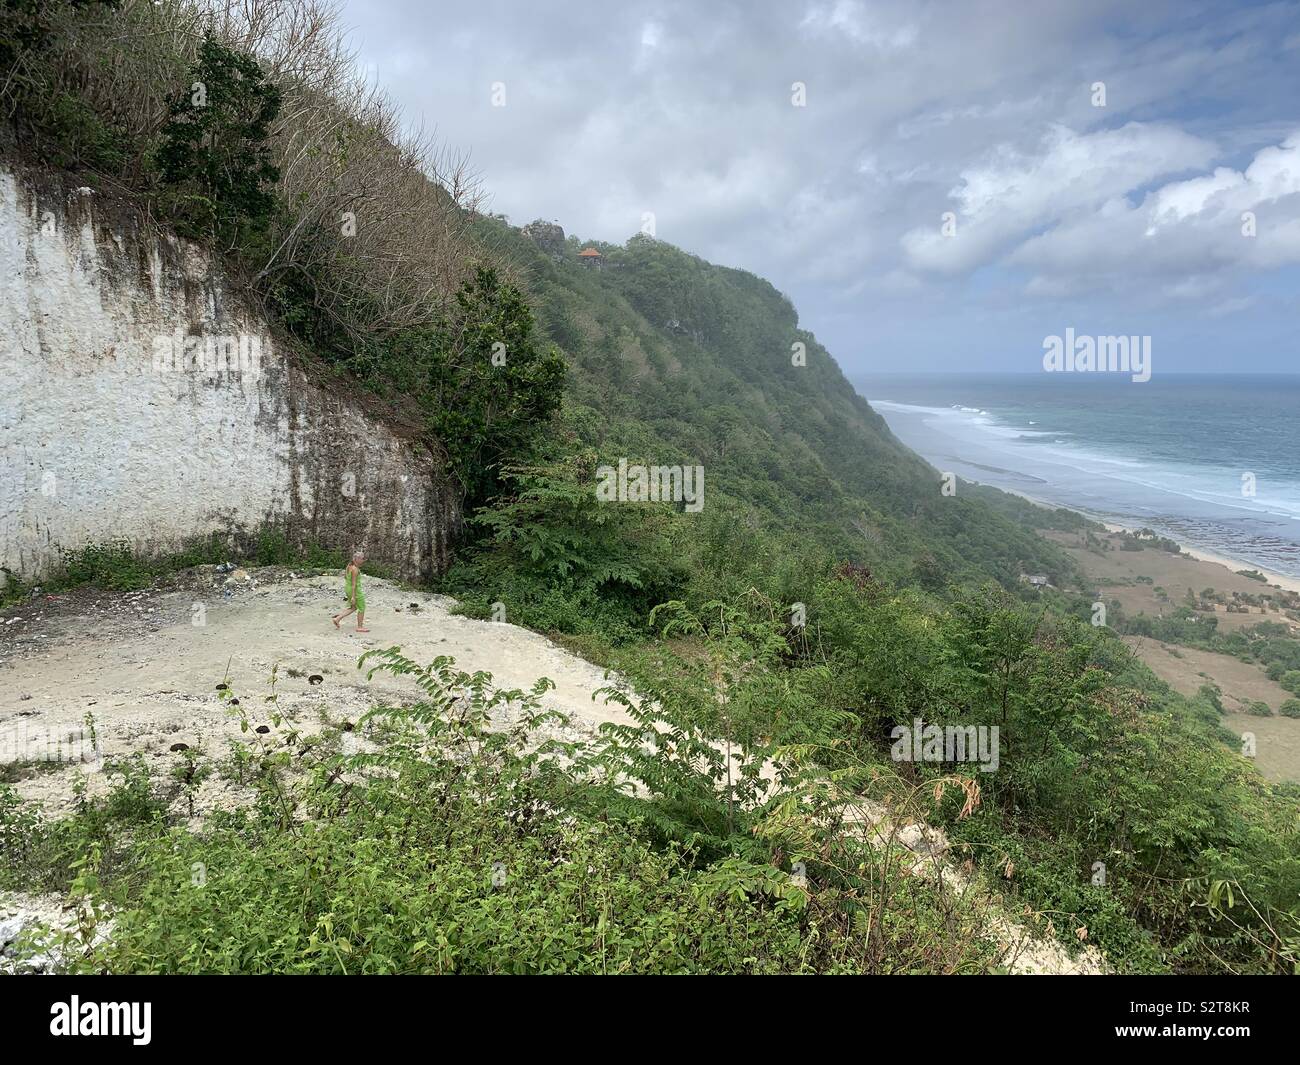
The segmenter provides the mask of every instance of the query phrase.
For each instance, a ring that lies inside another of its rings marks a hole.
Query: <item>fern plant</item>
[[[786,645],[774,625],[756,620],[746,610],[719,602],[706,603],[698,614],[674,600],[651,611],[651,622],[665,638],[689,639],[697,644],[700,654],[678,662],[676,671],[661,670],[656,663],[634,671],[635,689],[627,684],[614,684],[595,693],[623,707],[632,723],[606,723],[601,730],[604,743],[592,761],[602,767],[614,795],[611,805],[619,817],[642,816],[660,839],[684,842],[709,860],[724,853],[766,856],[749,834],[755,819],[776,788],[782,770],[772,762],[772,665]]]
[[[443,806],[453,797],[490,804],[505,794],[519,794],[521,817],[536,797],[546,793],[549,801],[561,802],[570,784],[563,768],[581,756],[582,744],[559,734],[570,725],[568,716],[542,705],[542,697],[555,686],[547,677],[539,678],[529,690],[498,688],[486,672],[467,673],[456,668],[454,659],[442,655],[424,667],[403,655],[397,646],[365,653],[358,662],[371,680],[378,672],[411,679],[423,695],[408,705],[375,707],[357,720],[356,731],[381,731],[385,741],[377,750],[353,752],[340,758],[342,772],[359,774],[365,781],[385,780],[384,788],[375,792],[384,802],[408,802],[413,790],[434,792]]]

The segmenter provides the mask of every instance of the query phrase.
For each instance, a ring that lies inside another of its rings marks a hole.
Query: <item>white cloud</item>
[[[1008,261],[1053,274],[1108,272],[1116,286],[1125,286],[1142,276],[1187,277],[1231,267],[1270,269],[1300,263],[1300,135],[1293,135],[1278,145],[1261,148],[1243,171],[1221,166],[1207,174],[1171,182],[1150,191],[1136,204],[1124,199],[1112,200],[1096,211],[1067,221],[1022,243]],[[1254,237],[1244,233],[1246,215],[1253,215]]]
[[[800,27],[815,34],[843,35],[857,44],[884,51],[905,50],[916,42],[919,30],[917,26],[887,14],[878,3],[870,7],[857,0],[833,0],[833,2],[814,5],[804,17]]]
[[[653,210],[661,237],[712,260],[753,270],[791,294],[808,326],[849,359],[864,336],[969,331],[966,320],[995,306],[1026,317],[1063,300],[1100,309],[1149,298],[1194,314],[1226,313],[1269,282],[1264,272],[1297,264],[1296,143],[1288,136],[1300,123],[1300,68],[1295,63],[1295,12],[1280,4],[1198,10],[1191,18],[1164,0],[1136,7],[1128,0],[997,0],[951,5],[922,0],[724,0],[706,5],[670,0],[623,4],[570,0],[562,6],[483,0],[430,17],[426,0],[342,0],[361,57],[414,116],[471,155],[494,200],[517,223],[546,216],[582,237],[621,241]],[[492,109],[487,86],[506,81],[510,106]],[[808,107],[790,107],[790,82],[808,83]],[[1108,107],[1091,107],[1089,85],[1106,81]],[[1243,210],[1257,213],[1258,236],[1240,237]],[[957,214],[957,236],[939,234],[944,211]],[[1194,275],[1207,281],[1200,298],[1181,282]],[[1279,313],[1267,298],[1242,317]]]
[[[946,236],[939,225],[915,228],[902,236],[902,248],[910,265],[919,270],[946,273],[966,272],[997,259],[1035,231],[1088,212],[1113,213],[1115,200],[1161,176],[1206,164],[1215,153],[1214,145],[1171,126],[1131,123],[1119,129],[1080,134],[1061,125],[1051,128],[1034,154],[1022,152],[1009,145],[999,146],[986,161],[962,171],[960,184],[949,193],[956,218],[954,234]]]

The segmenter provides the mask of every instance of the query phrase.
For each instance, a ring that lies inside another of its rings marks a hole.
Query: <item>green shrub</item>
[[[1222,700],[1222,691],[1216,684],[1202,684],[1198,690],[1198,697],[1210,705],[1220,714],[1224,713],[1224,706]]]
[[[58,93],[48,104],[47,124],[53,141],[49,154],[49,161],[59,167],[69,169],[90,169],[101,173],[116,174],[124,168],[128,159],[127,145],[129,141],[125,132],[97,113],[84,100],[67,93]]]
[[[465,491],[468,510],[480,506],[501,489],[501,465],[528,454],[540,426],[546,424],[560,406],[566,371],[565,360],[554,347],[546,347],[536,336],[534,314],[517,286],[503,282],[494,268],[480,267],[456,294],[456,309],[440,329],[400,335],[392,341],[392,359],[414,366],[430,430],[446,450]]]
[[[546,464],[508,467],[502,474],[509,490],[491,507],[480,511],[471,521],[485,535],[470,562],[449,574],[448,587],[468,590],[473,597],[472,612],[485,614],[487,603],[498,601],[505,605],[507,621],[573,633],[601,632],[615,641],[645,634],[645,623],[653,606],[680,591],[688,572],[674,552],[674,532],[680,521],[668,504],[601,503],[596,494],[596,453],[585,449]]]
[[[748,855],[729,848],[715,860],[680,842],[660,842],[645,827],[679,784],[708,803],[710,771],[693,768],[683,751],[671,786],[647,776],[641,801],[592,771],[610,762],[601,743],[589,747],[547,733],[566,724],[539,704],[550,683],[542,680],[530,692],[496,690],[487,674],[463,674],[446,658],[421,668],[393,649],[364,656],[363,665],[409,678],[423,694],[411,707],[375,709],[356,722],[355,734],[375,746],[368,753],[343,754],[321,742],[292,757],[279,735],[262,739],[255,809],[211,814],[199,833],[154,817],[155,804],[137,776],[111,800],[88,806],[59,856],[77,871],[70,888],[96,918],[112,913],[110,935],[92,944],[94,926],[63,938],[70,971],[124,973],[605,973],[982,972],[995,961],[978,912],[962,899],[944,899],[932,884],[904,873],[895,859],[815,816],[798,818],[807,838],[807,886],[785,869],[795,840],[788,815],[772,822],[762,842],[732,826]],[[0,790],[0,841],[20,869],[33,864],[12,842],[50,833],[14,811]],[[102,830],[129,826],[126,862],[119,856],[122,840]],[[607,802],[616,790],[626,798],[616,820]],[[630,816],[635,802],[644,801],[643,817]]]
[[[0,784],[0,887],[33,892],[69,891],[80,864],[93,853],[101,867],[110,872],[123,872],[131,866],[134,836],[160,826],[164,811],[163,802],[153,786],[142,756],[126,759],[105,759],[102,768],[110,783],[104,798],[86,799],[84,783],[78,786],[79,797],[75,814],[59,820],[49,820],[36,808],[24,802],[10,786]]]
[[[281,106],[281,90],[267,80],[256,59],[228,48],[209,36],[200,43],[197,62],[191,70],[184,90],[174,98],[156,156],[160,177],[166,188],[170,214],[181,231],[192,237],[214,239],[226,250],[232,250],[269,225],[276,202],[273,190],[280,173],[271,160],[269,136]]]

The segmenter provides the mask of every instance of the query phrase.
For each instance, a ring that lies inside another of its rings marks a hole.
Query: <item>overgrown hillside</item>
[[[799,328],[795,308],[771,284],[744,271],[717,266],[641,234],[620,247],[600,243],[601,266],[583,264],[580,242],[545,222],[517,229],[498,217],[480,218],[469,235],[525,289],[537,316],[538,333],[563,353],[569,370],[555,432],[546,434],[528,455],[501,467],[502,492],[470,522],[471,538],[447,586],[484,617],[499,602],[511,619],[548,630],[622,641],[646,636],[645,618],[657,603],[678,597],[694,601],[760,587],[791,609],[818,575],[839,564],[858,566],[880,578],[943,598],[950,588],[994,579],[1018,596],[1022,571],[1047,572],[1060,587],[1075,583],[1073,563],[1034,529],[1084,524],[1068,511],[1049,512],[994,490],[961,482],[945,493],[939,473],[897,441],[812,334]],[[704,474],[705,505],[604,507],[594,499],[599,467],[622,462],[647,466],[699,466]]]
[[[674,534],[673,556],[698,554],[702,530],[712,550],[774,566],[796,546],[941,593],[949,583],[994,578],[1013,587],[1021,569],[1049,572],[1060,585],[1071,571],[1067,558],[1023,523],[1061,520],[968,485],[942,496],[938,474],[897,442],[772,285],[750,274],[713,265],[645,236],[605,251],[603,269],[582,268],[573,239],[557,254],[494,218],[478,216],[479,191],[456,154],[434,143],[404,137],[397,108],[353,70],[344,42],[323,4],[270,2],[247,7],[134,0],[65,0],[58,4],[10,4],[0,26],[10,152],[73,173],[93,188],[138,202],[158,221],[220,250],[304,360],[354,376],[389,400],[395,418],[424,424],[430,445],[447,456],[472,512],[501,494],[505,466],[534,460],[535,429],[564,403],[563,425],[572,435],[563,457],[589,446],[597,460],[704,466],[708,505]],[[748,536],[765,533],[758,556]]]
[[[604,262],[598,269],[580,265],[578,240],[543,247],[495,218],[483,221],[475,235],[522,271],[545,333],[568,355],[570,424],[579,442],[595,447],[603,461],[686,462],[705,466],[711,507],[728,508],[733,520],[756,522],[791,539],[937,591],[950,581],[992,577],[1013,584],[1022,570],[1047,571],[1062,584],[1072,566],[1052,545],[1002,514],[997,496],[962,484],[953,496],[942,496],[940,474],[894,438],[881,417],[856,393],[832,357],[800,323],[794,306],[768,282],[744,271],[711,264],[666,243],[638,234],[621,247],[598,243]],[[1072,515],[1040,513],[1035,520],[1071,522]]]
[[[874,847],[844,811],[873,802],[945,826],[964,874],[998,884],[1017,915],[1071,944],[1098,944],[1118,970],[1288,972],[1300,964],[1300,841],[1296,788],[1270,785],[1226,742],[1214,701],[1171,693],[1066,594],[1028,592],[1016,579],[1028,567],[1067,582],[1071,567],[1032,527],[1080,521],[964,484],[945,496],[937,472],[900,446],[770,284],[644,237],[601,248],[602,267],[580,265],[575,240],[545,247],[499,219],[479,217],[458,170],[400,140],[396,112],[357,79],[325,10],[308,0],[227,4],[18,0],[2,9],[0,61],[14,150],[143,203],[161,223],[210,244],[320,372],[351,375],[421,427],[461,481],[471,532],[446,583],[474,613],[555,633],[622,671],[629,726],[607,728],[591,745],[539,751],[530,733],[546,691],[497,693],[487,678],[378,652],[368,662],[419,684],[416,705],[366,715],[362,755],[337,742],[304,752],[296,727],[232,751],[233,771],[257,787],[257,807],[192,826],[179,802],[204,770],[201,753],[181,753],[170,790],[143,765],[116,765],[117,789],[50,824],[0,787],[0,870],[9,886],[70,890],[92,907],[113,906],[121,938],[83,954],[87,969],[218,971],[981,971],[993,964],[976,916],[952,909],[889,848]],[[633,464],[705,468],[703,505],[602,499],[600,467]],[[980,738],[983,762],[945,746],[898,744],[921,725]],[[499,853],[530,872],[516,896],[496,894],[488,872]],[[176,889],[195,861],[224,872],[212,889]],[[506,702],[524,706],[526,719],[504,736],[491,712]]]

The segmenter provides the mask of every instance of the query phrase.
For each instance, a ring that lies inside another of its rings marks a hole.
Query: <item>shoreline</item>
[[[1300,579],[1294,578],[1279,574],[1254,564],[1240,562],[1218,553],[1203,549],[1186,547],[1180,543],[1180,554],[1203,563],[1220,565],[1237,575],[1244,571],[1252,571],[1260,573],[1266,578],[1267,586],[1275,585],[1283,589],[1300,593]],[[1113,524],[1102,522],[1110,531],[1135,534],[1136,530]]]
[[[973,476],[963,476],[964,480],[1016,496],[1046,510],[1064,510],[1096,523],[1113,533],[1136,533],[1138,529],[1149,524],[1146,519],[1123,508],[1113,509],[1103,488],[1095,498],[1103,513],[1098,513],[1067,503],[1049,501],[1034,495],[1034,485],[1029,485],[1029,491],[1000,483],[999,470],[995,465],[983,466],[967,457],[973,471],[983,468],[994,475],[992,479],[975,471]],[[948,430],[925,433],[925,419],[919,415],[926,410],[946,411],[952,409],[974,411],[974,407],[958,407],[954,404],[928,408],[915,403],[882,398],[871,401],[873,408],[894,406],[899,412],[899,417],[879,411],[898,440],[931,463],[923,438],[928,438],[937,448],[940,442],[959,444],[966,442],[965,435]],[[1208,547],[1191,546],[1183,534],[1166,527],[1158,533],[1179,543],[1181,555],[1199,563],[1222,566],[1235,575],[1243,571],[1255,571],[1263,575],[1267,584],[1294,593],[1300,593],[1300,571],[1290,575],[1260,563],[1244,561],[1237,557],[1231,544],[1213,543]],[[986,440],[979,447],[1000,458],[983,460],[989,462],[1006,461],[1008,453]],[[1275,560],[1284,565],[1294,566],[1296,558],[1287,552],[1286,557]],[[1232,541],[1231,528],[1218,529],[1225,540]],[[860,394],[880,391],[864,386]],[[1143,522],[1133,527],[1127,522]]]
[[[1300,578],[1287,576],[1254,564],[1236,560],[1227,555],[1206,549],[1189,547],[1179,540],[1180,556],[1203,563],[1222,566],[1235,575],[1243,571],[1254,571],[1260,573],[1266,578],[1267,586],[1276,586],[1285,590],[1300,593]],[[1137,529],[1109,522],[1071,507],[1054,504],[1019,491],[1001,488],[997,490],[1018,496],[1037,506],[1050,510],[1066,510],[1101,525],[1110,532],[1136,535]],[[984,485],[996,489],[997,485]]]

